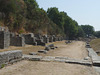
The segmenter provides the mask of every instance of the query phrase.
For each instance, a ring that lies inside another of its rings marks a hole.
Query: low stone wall
[[[36,38],[35,38],[33,33],[28,33],[30,34],[22,34],[22,36],[23,36],[25,40],[25,44],[34,45],[36,45]]]
[[[53,42],[53,37],[51,36],[49,36],[49,42]]]
[[[43,39],[36,39],[37,45],[45,46],[45,42],[44,44]]]
[[[20,50],[14,50],[16,51],[11,51],[1,52],[0,55],[0,68],[4,67],[5,63],[6,65],[15,61],[14,60],[18,61],[17,60],[22,58],[22,51]]]
[[[49,43],[49,37],[43,36],[43,42],[45,43]]]
[[[25,46],[25,41],[24,37],[14,36],[16,37],[11,37],[10,40],[10,45],[13,46],[23,46],[21,47]]]

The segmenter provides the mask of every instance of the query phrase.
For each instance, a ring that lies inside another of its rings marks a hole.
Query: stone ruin
[[[42,36],[43,38],[43,42],[45,43],[49,43],[49,37],[46,35]]]
[[[40,45],[45,46],[45,41],[44,43],[42,35],[38,34],[35,35],[36,39],[37,45]]]
[[[10,46],[22,46],[22,47],[26,45],[24,44],[33,45],[38,45],[45,46],[47,42],[48,43],[51,42],[61,41],[64,39],[62,37],[58,37],[54,35],[48,35],[50,36],[46,35],[42,35],[38,34],[34,35],[33,33],[21,34],[16,35],[15,33],[9,32],[8,28],[2,27],[0,25],[0,37],[1,35],[0,40],[0,49],[4,49],[9,47]]]
[[[3,28],[5,27],[0,27],[0,49],[4,49],[9,47],[10,45],[10,31],[9,33],[8,29]]]
[[[9,64],[12,63],[22,60],[22,55],[23,55],[21,50],[16,50],[12,51],[0,52],[0,68],[3,68],[4,66]]]
[[[25,40],[25,44],[33,45],[37,45],[36,38],[35,38],[33,33],[29,33],[27,34],[21,34],[22,38],[23,36]]]
[[[53,42],[53,36],[49,36],[49,42]]]
[[[21,47],[25,46],[25,41],[24,37],[19,36],[13,33],[10,33],[10,46],[23,46]]]

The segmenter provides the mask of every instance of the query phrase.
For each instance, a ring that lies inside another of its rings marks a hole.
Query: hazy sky
[[[38,3],[40,8],[44,8],[42,9],[46,10],[51,7],[56,7],[60,10],[58,11],[64,11],[73,19],[77,21],[79,25],[84,24],[82,25],[87,24],[89,24],[93,26],[94,26],[95,30],[100,30],[100,0],[36,0]]]

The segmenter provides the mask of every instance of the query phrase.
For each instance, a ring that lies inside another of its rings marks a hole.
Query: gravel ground
[[[30,61],[25,60],[15,63],[12,65],[5,67],[4,68],[0,70],[0,75],[98,75],[92,67],[81,65],[76,64],[72,64],[57,62],[48,62]],[[83,59],[83,58],[88,56],[88,53],[85,48],[85,43],[80,41],[74,41],[73,43],[69,44],[65,44],[63,40],[62,42],[56,42],[55,45],[58,46],[58,49],[56,49],[51,51],[46,54],[41,54],[39,55],[46,56],[61,56],[74,58],[79,59]]]

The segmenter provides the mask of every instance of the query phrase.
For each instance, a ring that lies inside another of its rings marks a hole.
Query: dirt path
[[[57,44],[58,47],[59,48],[53,51],[50,51],[50,52],[45,55],[47,56],[61,56],[74,58],[81,59],[85,59],[83,58],[88,56],[88,52],[87,52],[85,47],[85,43],[80,41],[75,41],[77,42],[72,42],[71,44],[67,44],[67,46],[64,42]]]
[[[63,63],[55,62],[39,62],[31,61],[23,60],[23,61],[13,64],[15,65],[8,66],[0,70],[0,75],[98,75],[92,67],[82,65],[72,64]],[[68,57],[80,59],[84,59],[83,58],[88,56],[87,52],[85,48],[85,44],[86,43],[77,41],[67,45],[63,42],[57,43],[56,44],[59,48],[55,50],[49,52],[45,55],[43,53],[43,56],[63,56]],[[42,55],[41,53],[40,55]]]

